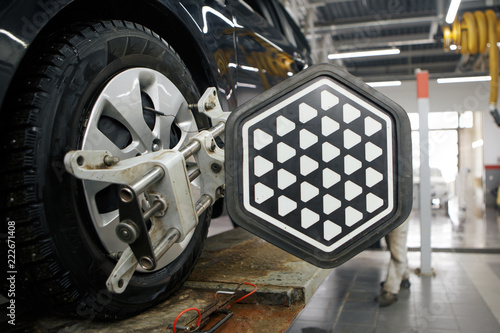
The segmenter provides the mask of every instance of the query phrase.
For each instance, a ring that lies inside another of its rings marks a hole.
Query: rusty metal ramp
[[[183,288],[167,301],[135,317],[122,321],[104,322],[55,317],[38,319],[34,325],[37,330],[43,332],[65,332],[69,331],[88,332],[108,332],[112,333],[127,332],[171,332],[171,326],[179,313],[184,310],[193,307],[200,309],[202,316],[202,326],[199,330],[208,330],[225,316],[217,313],[221,309],[229,309],[235,314],[215,332],[284,332],[324,280],[329,271],[315,267],[296,257],[241,229],[237,228],[208,239],[204,252],[188,281],[184,284]],[[194,311],[190,311],[181,317],[177,324],[177,332],[181,332],[180,327],[194,327],[199,315]],[[252,291],[253,287],[241,283],[248,282],[257,285],[257,292],[235,304],[235,300]],[[236,290],[235,294],[230,293]]]

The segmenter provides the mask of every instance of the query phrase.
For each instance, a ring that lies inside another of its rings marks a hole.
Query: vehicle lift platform
[[[194,307],[200,309],[202,326],[198,331],[207,331],[227,316],[218,311],[229,308],[233,315],[215,332],[285,332],[292,322],[324,280],[330,271],[316,267],[278,248],[240,228],[237,228],[208,238],[203,253],[188,280],[179,291],[166,301],[137,316],[121,321],[94,321],[60,317],[47,317],[37,320],[36,327],[40,332],[98,332],[102,333],[139,332],[172,332],[172,325],[176,317],[184,310]],[[178,332],[183,332],[182,327],[196,327],[198,316],[197,311],[189,311],[180,317],[176,326]],[[255,293],[237,303],[234,301],[254,290],[252,286],[243,284],[245,281],[254,284],[258,287]]]

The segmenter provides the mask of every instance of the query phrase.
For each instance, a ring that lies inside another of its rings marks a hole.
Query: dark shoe
[[[409,289],[411,285],[410,281],[408,280],[410,279],[404,279],[401,281],[400,288],[403,289]],[[383,288],[385,283],[385,281],[382,281],[380,284],[381,288]]]
[[[409,289],[411,285],[410,281],[408,280],[410,279],[404,279],[401,281],[400,288],[403,289]]]
[[[384,291],[374,299],[378,303],[380,307],[385,307],[397,302],[398,298],[398,295],[396,294],[392,294],[386,291]]]

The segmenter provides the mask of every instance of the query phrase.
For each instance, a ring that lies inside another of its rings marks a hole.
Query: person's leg
[[[408,228],[408,222],[406,221],[401,225],[386,236],[386,240],[388,244],[391,255],[391,258],[387,275],[387,278],[383,285],[383,291],[375,300],[382,306],[387,306],[397,301],[397,295],[399,292],[401,284],[405,274],[408,270],[407,255],[407,249],[406,245]]]
[[[387,235],[387,239],[389,246],[391,257],[386,281],[385,281],[383,289],[393,294],[397,294],[399,291],[401,282],[404,274],[408,266],[407,259],[407,248],[406,244],[407,240],[408,222],[405,222]]]

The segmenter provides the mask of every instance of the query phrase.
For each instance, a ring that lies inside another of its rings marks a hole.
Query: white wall
[[[484,158],[484,165],[500,165],[500,127],[497,126],[488,110],[489,98],[489,82],[438,84],[435,79],[429,79],[429,89],[430,111],[483,111]],[[417,112],[416,81],[405,81],[400,87],[388,87],[376,88],[381,92],[389,97],[399,104],[408,112]]]

